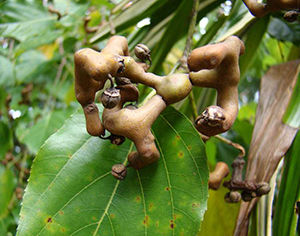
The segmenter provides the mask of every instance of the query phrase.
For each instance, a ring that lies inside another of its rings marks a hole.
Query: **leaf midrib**
[[[93,235],[93,236],[97,235],[99,229],[102,223],[104,218],[108,211],[112,203],[113,199],[115,195],[120,182],[120,180],[118,180],[113,191],[108,203],[105,209],[105,210],[97,224],[97,226],[95,231]],[[127,157],[128,155],[132,150],[133,146],[133,142],[132,142],[129,148],[128,153],[125,158],[125,160],[123,164],[126,165],[127,161]]]

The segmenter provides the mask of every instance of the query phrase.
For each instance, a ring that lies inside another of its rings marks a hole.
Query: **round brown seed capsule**
[[[284,20],[288,22],[295,22],[300,14],[300,11],[294,10],[290,11],[289,11],[284,14]]]
[[[110,142],[115,145],[119,145],[123,144],[125,140],[126,140],[124,136],[117,135],[111,134],[110,138]]]
[[[131,83],[130,79],[129,79],[125,77],[115,77],[115,82],[118,86],[119,85],[131,84]]]
[[[137,58],[140,58],[138,59],[145,61],[143,60],[147,60],[151,61],[150,55],[151,51],[150,50],[147,46],[142,44],[139,44],[135,47],[134,52]]]
[[[120,101],[120,90],[117,89],[113,87],[112,88],[108,88],[103,92],[101,97],[101,101],[104,107],[110,109],[114,108]]]
[[[270,187],[268,183],[264,182],[259,182],[261,183],[258,183],[256,192],[257,196],[261,196],[269,193],[271,188]]]
[[[126,166],[125,166],[122,164],[116,164],[112,166],[111,174],[117,179],[120,180],[124,180],[127,174],[127,170]]]
[[[241,199],[242,198],[240,193],[236,191],[230,191],[232,192],[228,192],[225,196],[225,201],[228,203],[238,203]]]
[[[246,202],[250,202],[255,196],[252,195],[252,193],[244,191],[242,193],[242,200]]]

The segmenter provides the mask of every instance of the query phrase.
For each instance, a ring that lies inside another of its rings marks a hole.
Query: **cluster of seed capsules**
[[[109,40],[105,48],[100,52],[87,48],[77,51],[74,56],[75,68],[75,91],[77,100],[83,106],[87,131],[90,135],[104,138],[105,129],[112,134],[107,138],[113,143],[119,145],[127,138],[133,141],[137,149],[128,155],[129,166],[135,169],[140,169],[159,160],[160,154],[156,147],[153,134],[151,132],[151,126],[158,116],[167,106],[180,101],[187,97],[192,90],[193,86],[214,88],[218,91],[217,104],[209,107],[196,119],[195,126],[199,132],[207,136],[212,136],[227,131],[232,125],[237,115],[238,109],[238,93],[237,88],[240,75],[238,62],[239,58],[244,52],[244,44],[238,37],[230,36],[223,42],[197,48],[190,53],[187,63],[189,69],[189,73],[178,73],[162,76],[147,72],[151,64],[150,50],[144,45],[140,44],[135,47],[135,54],[138,60],[131,57],[128,50],[128,43],[126,38],[121,36],[113,36]],[[136,85],[138,83],[143,84],[156,90],[156,94],[139,108],[133,104],[125,105],[129,102],[137,103],[139,96],[139,92]],[[109,79],[111,86],[103,92],[101,98],[104,109],[100,120],[98,108],[94,102],[97,91],[102,90]],[[122,180],[127,173],[117,164],[113,169],[114,176]]]

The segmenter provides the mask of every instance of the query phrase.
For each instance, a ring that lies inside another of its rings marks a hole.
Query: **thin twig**
[[[215,135],[217,136],[212,136],[227,144],[232,146],[240,151],[239,157],[244,157],[245,155],[245,151],[244,147],[243,147],[239,144],[235,143],[228,139],[219,135]]]
[[[10,39],[9,42],[9,50],[8,57],[10,60],[13,56],[14,43],[14,39]]]
[[[191,50],[193,37],[195,31],[197,15],[199,10],[200,0],[194,0],[192,12],[192,15],[190,23],[187,37],[185,46],[182,57],[181,58],[179,62],[179,67],[183,68],[183,69],[187,70],[187,59],[189,54]],[[195,120],[198,116],[197,108],[193,93],[192,90],[189,94],[189,100],[192,110],[193,117]]]
[[[143,101],[143,102],[139,104],[139,107],[141,107],[146,103],[154,96],[156,95],[156,90],[152,90]]]
[[[116,33],[115,27],[112,19],[112,14],[109,15],[109,19],[110,31],[111,35],[115,35]]]
[[[198,117],[198,114],[196,105],[193,92],[192,90],[189,94],[189,100],[192,110],[192,112],[194,120]]]
[[[28,156],[27,149],[25,149],[20,165],[21,168],[19,173],[18,184],[21,185],[23,181],[23,178],[25,173],[26,165],[26,161]]]
[[[179,68],[181,64],[179,60],[174,66],[170,72],[169,75],[174,74],[175,71]]]
[[[199,10],[200,0],[194,0],[193,8],[192,11],[192,15],[189,27],[187,38],[183,55],[180,60],[181,66],[183,68],[187,68],[187,59],[189,54],[191,50],[193,37],[195,31],[197,15]]]
[[[62,14],[56,9],[51,5],[48,6],[48,11],[53,14],[56,14],[57,16],[57,20],[60,20],[62,16]]]
[[[88,24],[90,22],[91,18],[92,17],[88,16],[84,18],[84,29],[87,34],[94,33],[98,30],[99,27],[97,26],[89,27]]]

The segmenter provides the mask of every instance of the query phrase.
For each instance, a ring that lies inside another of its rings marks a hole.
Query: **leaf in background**
[[[222,15],[220,15],[216,22],[213,18],[209,23],[208,28],[206,33],[200,37],[200,41],[199,39],[194,46],[194,48],[204,46],[210,43],[220,29],[224,24],[228,18],[228,16]]]
[[[244,54],[240,58],[240,63],[239,61],[240,67],[241,79],[243,79],[245,74],[253,64],[253,60],[255,57],[263,37],[264,36],[268,26],[269,20],[269,16],[258,19],[255,22],[250,28],[247,32],[246,39],[244,42],[245,43],[245,47],[246,49]]]
[[[187,2],[183,1],[178,8],[175,13],[172,19],[170,20],[164,33],[160,40],[152,52],[153,61],[150,70],[153,71],[160,71],[162,68],[162,64],[163,62],[175,43],[185,34],[187,33],[189,26],[190,18],[192,10],[193,5],[193,1],[189,1]]]
[[[288,107],[285,114],[283,118],[283,122],[295,128],[299,128],[300,124],[300,82],[300,77],[298,74],[298,78],[296,84],[294,88],[293,94]]]
[[[13,65],[11,61],[8,59],[0,55],[0,69],[1,73],[0,80],[0,85],[2,86],[6,85],[5,86],[13,85],[14,83]]]
[[[155,72],[161,72],[162,64],[168,54],[177,41],[181,39],[185,35],[187,34],[193,5],[193,1],[182,1],[180,5],[175,12],[173,17],[168,24],[166,29],[160,41],[156,45],[152,52],[153,60],[152,67],[151,65],[150,71]],[[198,17],[197,15],[198,20],[204,17],[210,11],[214,9],[219,6],[222,0],[218,0],[216,1],[212,0],[208,0],[200,3]]]
[[[37,82],[38,80],[38,76],[42,77],[42,72],[46,70],[51,70],[53,73],[53,68],[49,68],[48,64],[48,68],[46,68],[47,63],[49,62],[46,57],[42,52],[35,50],[31,50],[25,52],[18,58],[15,66],[16,76],[16,80],[18,83],[29,82]]]
[[[89,6],[87,3],[89,1],[71,1],[59,0],[55,0],[55,5],[54,5],[56,9],[63,14],[63,17],[60,19],[59,24],[66,28],[69,27],[73,30],[70,30],[69,34],[75,35],[77,36],[73,29],[77,27],[78,25],[82,25],[84,21],[83,18]]]
[[[13,148],[13,138],[12,131],[9,127],[7,123],[5,122],[0,118],[0,159],[1,161],[4,157],[6,152]]]
[[[16,134],[18,138],[19,142],[26,144],[29,150],[33,153],[37,153],[39,149],[45,141],[47,139],[48,139],[50,135],[57,131],[62,125],[67,118],[72,114],[74,110],[71,108],[69,109],[57,110],[48,112],[46,116],[37,122],[36,124],[29,128],[19,127]]]
[[[293,42],[296,46],[300,47],[300,26],[299,21],[297,21],[293,23],[289,23],[285,21],[282,20],[284,19],[272,18],[268,28],[268,33],[273,37],[280,41],[288,41]]]
[[[228,190],[224,187],[222,187],[216,191],[212,190],[209,190],[208,206],[208,210],[205,214],[205,218],[202,224],[201,230],[198,234],[198,236],[206,236],[210,235],[217,236],[226,236],[233,235],[234,228],[236,217],[238,213],[239,207],[240,204],[229,204],[225,202],[224,197]]]
[[[139,171],[129,168],[125,181],[118,181],[110,175],[112,165],[119,163],[124,163],[133,146],[128,140],[121,146],[115,146],[106,141],[87,135],[82,109],[71,117],[59,131],[48,139],[40,150],[34,162],[28,186],[24,198],[17,235],[72,235],[76,234],[89,235],[197,235],[206,207],[208,191],[207,190],[208,172],[204,146],[200,136],[188,119],[173,108],[168,108],[157,120],[153,126],[153,132],[156,138],[157,146],[161,153],[161,157],[158,162]]]
[[[42,8],[37,8],[36,4],[25,3],[15,2],[8,2],[8,1],[2,5],[0,9],[0,14],[3,19],[0,21],[4,24],[0,24],[0,33],[2,37],[8,37],[16,39],[22,42],[23,41],[32,37],[42,36],[44,33],[54,27],[54,24],[56,20],[56,16],[50,16],[46,10]]]
[[[271,67],[261,79],[260,96],[256,114],[256,119],[249,150],[247,167],[245,180],[259,182],[268,182],[276,169],[279,162],[290,146],[298,130],[282,123],[282,119],[287,108],[290,99],[292,95],[293,88],[296,82],[298,76],[300,64],[300,59],[282,64]],[[251,211],[257,202],[259,198],[253,198],[251,202],[242,202],[237,222],[235,233],[237,235],[246,235],[248,229],[249,217]]]
[[[137,23],[141,20],[145,18],[150,16],[154,11],[160,8],[164,4],[168,1],[166,0],[141,0],[135,2],[128,8],[118,15],[112,20],[116,31],[121,31]],[[105,37],[109,36],[111,29],[109,22],[108,21],[105,25],[101,26],[94,36],[90,39],[90,43],[95,43],[99,41]]]
[[[0,222],[6,215],[8,210],[8,206],[11,200],[15,186],[14,181],[14,176],[13,172],[9,169],[1,165],[0,166]]]
[[[47,31],[42,35],[34,36],[25,40],[16,46],[15,52],[15,56],[17,57],[24,52],[29,51],[29,50],[38,48],[40,46],[53,43],[62,33],[62,31],[58,30],[56,31]]]
[[[245,120],[236,119],[232,128],[233,131],[239,135],[243,140],[245,144],[250,145],[251,141],[252,132],[253,130],[253,126],[249,121]]]
[[[235,35],[241,32],[244,25],[246,28],[253,19],[254,21],[254,17],[249,14],[247,9],[242,2],[243,1],[234,1],[229,15],[225,23],[220,30],[219,29],[216,35],[215,34],[214,40],[215,42],[222,41],[227,37],[231,35]]]
[[[291,147],[287,153],[285,157],[285,164],[281,181],[278,199],[275,208],[275,216],[273,222],[273,236],[290,235],[296,235],[296,227],[299,214],[296,213],[295,210],[297,203],[300,199],[300,170],[299,172],[300,160],[299,156],[300,150],[300,133],[298,133]]]

